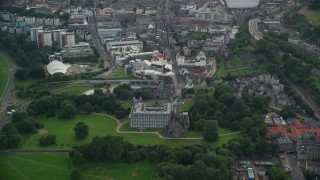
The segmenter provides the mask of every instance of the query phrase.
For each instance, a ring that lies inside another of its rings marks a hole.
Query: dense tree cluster
[[[282,166],[273,166],[270,170],[270,177],[274,180],[289,180],[291,179],[290,175],[286,172]]]
[[[304,54],[291,45],[287,42],[288,34],[283,34],[269,33],[264,40],[260,40],[256,45],[256,54],[259,54],[263,56],[264,62],[268,65],[267,70],[271,73],[277,75],[280,79],[282,84],[284,84],[286,92],[292,97],[301,108],[305,110],[308,115],[312,116],[313,112],[311,108],[304,102],[302,98],[291,89],[290,81],[304,86],[315,98],[314,98],[317,103],[320,104],[320,88],[318,87],[319,77],[313,73],[313,68],[319,68],[319,59],[314,56],[308,54]],[[281,51],[283,55],[278,54]]]
[[[56,95],[35,100],[28,106],[27,112],[31,115],[39,116],[40,115],[45,115],[48,117],[52,117],[58,115],[62,118],[71,118],[79,112],[89,113],[94,111],[95,112],[100,112],[110,114],[114,114],[117,112],[124,112],[123,115],[127,114],[130,109],[123,109],[120,104],[116,103],[116,97],[112,94],[107,96],[93,95],[88,96],[84,95],[77,96],[73,95],[61,94],[63,95]],[[120,118],[122,117],[117,117]]]
[[[122,100],[127,100],[131,98],[131,94],[132,90],[131,86],[127,84],[122,84],[124,85],[120,85],[115,88],[114,87],[113,93],[116,94],[117,98],[121,99]]]
[[[232,88],[224,84],[216,85],[214,92],[206,90],[199,90],[197,91],[195,103],[189,112],[190,120],[190,129],[203,132],[205,140],[216,140],[218,137],[218,125],[214,120],[219,123],[220,126],[234,130],[242,130],[243,134],[238,138],[231,140],[228,144],[223,146],[220,150],[222,154],[238,156],[251,156],[256,153],[260,155],[264,155],[276,152],[276,147],[274,143],[265,140],[266,131],[266,127],[260,114],[265,114],[268,112],[269,102],[269,98],[264,96],[256,95],[258,96],[250,96],[244,93],[241,98],[235,96]]]
[[[259,132],[264,130],[263,123],[260,117],[261,113],[267,113],[269,101],[267,97],[261,96],[253,96],[243,95],[243,97],[238,98],[235,96],[232,88],[224,84],[216,85],[214,92],[212,92],[205,90],[197,92],[196,99],[193,107],[189,110],[190,118],[190,129],[194,130],[202,131],[204,127],[204,122],[207,120],[217,120],[222,127],[229,128],[235,130],[244,130],[251,129],[251,127],[261,126]]]
[[[6,9],[6,10],[12,13],[17,14],[23,16],[29,16],[39,18],[52,18],[53,16],[53,14],[47,14],[41,13],[37,13],[30,9],[28,9],[21,7],[15,6],[11,6]]]
[[[6,149],[17,148],[21,146],[22,144],[22,135],[30,134],[36,132],[36,129],[44,127],[43,126],[43,125],[35,120],[34,118],[27,115],[27,113],[23,112],[15,112],[12,117],[12,123],[6,124],[2,129],[0,133],[0,149]]]
[[[152,179],[174,179],[178,180],[199,179],[228,179],[231,175],[231,169],[234,164],[234,155],[231,155],[220,150],[218,151],[207,145],[194,145],[174,148],[164,145],[145,146],[139,145],[135,146],[131,143],[125,141],[120,137],[106,135],[105,137],[95,137],[90,144],[82,145],[76,148],[77,152],[71,154],[74,165],[82,164],[85,160],[92,161],[122,161],[133,162],[146,159],[151,163],[158,163],[156,173]]]
[[[44,68],[43,64],[49,64],[48,59],[46,54],[38,48],[36,43],[31,41],[28,41],[26,35],[24,34],[20,34],[16,36],[14,36],[11,34],[1,34],[0,37],[0,43],[2,43],[2,46],[9,55],[15,60],[16,64],[23,68],[17,70],[15,74],[15,78],[22,80],[24,80],[30,77],[35,78],[44,78],[45,76]]]

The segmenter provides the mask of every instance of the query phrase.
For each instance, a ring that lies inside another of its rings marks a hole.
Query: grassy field
[[[90,142],[93,137],[98,136],[103,136],[108,134],[122,137],[126,140],[131,142],[135,144],[150,145],[159,144],[166,144],[170,146],[177,146],[206,143],[207,144],[220,145],[227,142],[230,139],[237,136],[236,134],[232,134],[225,136],[221,136],[219,142],[212,143],[208,143],[202,140],[171,140],[161,139],[155,134],[128,134],[118,133],[115,131],[116,127],[116,123],[114,120],[104,116],[96,115],[77,115],[74,119],[64,120],[66,119],[50,118],[42,118],[38,120],[46,126],[42,129],[48,130],[48,134],[52,134],[57,136],[57,144],[47,147],[41,147],[38,145],[40,137],[46,135],[34,134],[30,135],[29,137],[25,137],[25,142],[22,149],[71,149],[73,145],[78,145]],[[81,121],[86,123],[89,127],[89,135],[86,139],[82,140],[77,140],[74,134],[73,128],[76,123]]]
[[[86,85],[82,84],[84,85],[77,85],[62,87],[64,88],[53,89],[52,92],[56,94],[66,93],[69,94],[80,95],[88,90],[92,89],[92,86],[90,85]]]
[[[138,79],[132,76],[126,76],[125,73],[125,68],[123,67],[120,68],[116,69],[116,71],[114,71],[111,75],[107,77],[107,79],[112,80],[131,80]]]
[[[106,163],[87,163],[79,167],[80,171],[84,174],[83,178],[83,179],[87,180],[92,179],[97,179],[90,176],[86,176],[85,174],[88,174],[101,177],[120,180],[135,180],[133,179],[142,180],[146,180],[151,179],[151,178],[154,173],[156,168],[155,165],[147,162],[128,163],[110,162]],[[133,174],[137,174],[134,177]]]
[[[180,111],[183,112],[188,112],[189,110],[193,105],[192,103],[183,103],[185,104],[181,104],[180,107]]]
[[[126,101],[122,103],[121,102],[121,107],[122,107],[126,109],[130,108],[130,110],[133,104],[132,101]]]
[[[112,120],[108,120],[106,117],[97,115],[79,115],[72,119],[60,119],[56,117],[50,118],[42,118],[37,120],[45,125],[44,130],[48,130],[48,134],[52,134],[57,136],[57,146],[43,147],[40,148],[59,149],[71,149],[73,145],[83,144],[91,141],[92,138],[96,136],[103,136],[110,132],[115,132],[115,122]],[[85,139],[79,140],[75,137],[73,129],[74,125],[78,122],[85,122],[89,127],[89,136]],[[46,135],[34,134],[27,137],[24,145],[22,149],[38,149],[39,138]]]
[[[298,12],[303,15],[308,19],[309,23],[313,25],[314,26],[320,26],[320,10],[313,10],[309,9],[306,5],[306,7],[304,7]]]
[[[11,154],[9,155],[0,155],[0,172],[1,176],[0,179],[9,180],[20,180],[24,179],[41,180],[68,180],[70,176],[71,168],[71,164],[68,155],[60,154]]]
[[[17,80],[15,81],[15,85],[19,87],[25,87],[25,88],[30,86],[39,82],[41,82],[41,80],[39,79],[29,79],[25,80]]]
[[[6,71],[9,66],[8,62],[5,60],[3,56],[0,56],[0,102],[7,88],[10,76],[8,72]]]
[[[8,180],[20,180],[24,179],[37,180],[69,180],[72,167],[69,156],[65,154],[12,154],[8,155],[0,155],[0,169],[1,179]],[[151,164],[147,162],[128,163],[114,162],[109,162],[105,163],[87,163],[78,167],[82,174],[82,179],[87,180],[93,180],[106,179],[108,178],[120,180],[135,179],[150,179],[155,171],[155,164]],[[136,176],[132,176],[132,173],[136,173]]]

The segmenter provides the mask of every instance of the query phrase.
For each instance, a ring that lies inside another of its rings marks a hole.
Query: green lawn
[[[298,12],[303,15],[304,15],[313,26],[320,26],[320,10],[313,10],[309,9],[306,5],[306,7],[304,7]]]
[[[71,86],[67,86],[62,88],[54,89],[52,91],[53,93],[58,94],[65,93],[69,94],[80,95],[88,90],[92,89],[92,86],[90,85],[75,85]]]
[[[242,61],[240,57],[236,57],[235,60],[237,66],[242,66],[243,65]]]
[[[123,67],[116,69],[111,75],[106,78],[106,79],[113,80],[131,80],[138,79],[133,76],[126,76],[125,73],[125,68]]]
[[[31,85],[35,84],[39,82],[41,82],[41,80],[39,79],[29,79],[25,80],[17,80],[15,81],[15,85],[19,87],[25,87],[25,88],[30,86]]]
[[[152,176],[155,172],[156,168],[155,164],[152,164],[147,162],[127,163],[113,162],[109,162],[107,163],[84,163],[86,164],[80,166],[79,168],[81,172],[82,174],[83,172],[83,179],[86,180],[91,180],[98,179],[91,176],[86,176],[86,174],[88,174],[101,177],[119,180],[135,180],[133,179],[142,180],[148,180],[152,178]],[[136,176],[133,176],[133,173],[136,173]]]
[[[126,101],[122,103],[121,102],[121,107],[122,107],[126,109],[130,108],[130,110],[133,104],[131,101]]]
[[[79,115],[72,119],[58,119],[57,117],[51,118],[41,118],[38,120],[46,126],[42,129],[49,130],[48,134],[53,134],[57,136],[57,145],[53,145],[48,147],[41,147],[38,145],[40,137],[46,135],[34,134],[30,135],[29,138],[25,137],[25,142],[22,149],[71,149],[73,145],[78,145],[90,142],[93,137],[98,136],[103,136],[108,134],[116,136],[121,136],[126,140],[131,142],[135,144],[150,145],[161,144],[166,144],[170,146],[177,146],[206,143],[207,144],[220,145],[225,142],[229,139],[237,136],[233,134],[226,136],[221,136],[220,141],[213,143],[208,143],[202,140],[177,140],[173,139],[171,140],[161,139],[155,134],[128,134],[118,133],[115,131],[116,127],[116,123],[114,120],[104,116],[96,115]],[[76,123],[81,121],[84,122],[89,126],[89,135],[86,139],[82,140],[77,140],[74,134],[73,128]]]
[[[233,68],[232,60],[228,59],[226,63],[227,69],[229,69]]]
[[[9,154],[5,155],[0,155],[0,169],[1,179],[8,180],[21,180],[25,179],[36,180],[69,180],[72,167],[69,156],[65,154]],[[105,179],[109,178],[118,180],[137,179],[142,180],[151,179],[151,178],[155,171],[155,165],[147,162],[127,163],[116,162],[92,163],[89,162],[85,164],[78,167],[82,174],[82,179],[87,180],[92,180]],[[132,176],[132,173],[136,173],[136,176]]]
[[[184,112],[188,112],[189,110],[193,105],[192,103],[183,103],[185,104],[181,104],[180,107],[180,111]]]
[[[3,56],[0,56],[0,102],[4,94],[7,89],[8,84],[10,76],[8,72],[7,73],[7,69],[9,66],[8,62],[5,60]]]
[[[7,180],[21,180],[25,179],[36,180],[68,180],[70,176],[71,169],[71,165],[69,156],[64,154],[8,154],[6,155],[0,155],[0,172],[1,176],[0,179]]]
[[[103,136],[110,132],[114,134],[116,123],[112,120],[110,120],[103,116],[95,115],[79,115],[72,119],[60,119],[56,117],[50,118],[39,118],[39,122],[43,123],[45,127],[42,129],[48,130],[48,134],[52,134],[57,136],[57,145],[48,147],[42,147],[41,148],[58,149],[71,149],[73,145],[83,144],[91,141],[92,138],[96,136]],[[73,129],[74,125],[78,122],[85,122],[89,127],[89,136],[83,140],[79,140],[75,137]],[[38,149],[39,138],[47,135],[33,134],[26,139],[23,149]]]
[[[223,136],[233,136],[233,134],[229,135],[227,134],[232,133],[236,133],[236,131],[231,130],[227,128],[222,128],[220,125],[219,128],[219,133],[220,137],[223,137],[224,140],[225,138]],[[191,130],[187,130],[186,135],[186,137],[194,138],[198,137],[202,137],[202,132],[198,131]]]

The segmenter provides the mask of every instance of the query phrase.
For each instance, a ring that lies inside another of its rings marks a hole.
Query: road
[[[159,30],[158,30],[160,38],[160,43],[159,50],[162,50],[170,59],[171,60],[174,74],[173,79],[174,96],[178,97],[181,96],[181,90],[184,86],[185,82],[183,82],[183,81],[179,75],[179,69],[176,62],[176,54],[173,49],[169,43],[169,39],[172,38],[170,31],[170,26],[172,21],[170,21],[169,12],[169,0],[163,0],[158,4],[160,4],[157,15],[158,21],[159,19],[158,24]]]
[[[100,42],[100,38],[98,36],[96,25],[96,20],[94,19],[90,22],[89,23],[90,31],[92,35],[92,39],[95,46],[100,55],[100,59],[104,61],[104,67],[106,68],[115,67],[115,65],[113,61],[109,61],[109,58],[101,41]],[[100,64],[100,61],[99,62]]]
[[[259,30],[258,28],[258,24],[259,20],[257,18],[249,20],[249,25],[248,23],[249,29],[249,31],[251,35],[252,36],[257,40],[263,39],[263,35],[262,34]]]
[[[284,155],[288,162],[289,162],[290,166],[292,169],[291,174],[292,180],[305,180],[305,178],[302,171],[301,170],[297,165],[297,161],[294,157],[294,155],[290,154],[286,154]]]
[[[15,98],[12,94],[15,86],[14,79],[14,74],[17,69],[17,66],[10,60],[10,57],[2,52],[1,52],[3,59],[4,59],[9,63],[9,67],[7,70],[7,71],[9,74],[9,80],[8,84],[7,89],[4,94],[1,100],[0,104],[2,109],[5,110],[8,106],[16,104],[17,105],[26,104],[30,103],[28,101],[22,100]],[[0,125],[0,129],[11,120],[10,116],[5,115],[1,118]]]

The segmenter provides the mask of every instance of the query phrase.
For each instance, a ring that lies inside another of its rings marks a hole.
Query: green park
[[[9,155],[0,155],[0,167],[1,179],[24,179],[41,180],[45,179],[50,180],[57,180],[55,179],[65,180],[69,179],[72,167],[69,155],[61,154],[11,154]],[[99,162],[95,163],[87,163],[78,167],[82,173],[83,179],[88,180],[111,179],[127,180],[128,179],[150,179],[155,171],[155,164],[146,162],[129,163],[119,162]]]
[[[166,144],[170,146],[179,146],[203,143],[208,143],[202,140],[202,133],[200,132],[187,130],[186,136],[188,138],[197,138],[195,139],[162,139],[155,133],[161,129],[147,129],[143,132],[155,132],[150,134],[134,133],[139,131],[138,129],[130,128],[127,123],[123,124],[120,129],[120,133],[116,131],[117,125],[118,125],[115,119],[108,116],[101,115],[97,114],[86,115],[81,113],[72,119],[59,119],[58,117],[46,118],[39,118],[38,121],[44,125],[43,132],[47,133],[36,133],[24,136],[24,144],[21,149],[72,149],[73,146],[80,145],[85,143],[89,143],[93,137],[98,136],[113,135],[122,137],[126,140],[135,144],[149,145],[162,144]],[[217,147],[227,143],[231,139],[238,136],[238,132],[233,131],[225,128],[219,128],[220,137],[218,141],[208,144],[212,144]],[[86,123],[89,127],[89,136],[84,139],[80,140],[75,137],[73,128],[77,122],[82,122]],[[41,147],[39,145],[39,138],[50,134],[52,135],[56,135],[56,144],[51,146]]]

